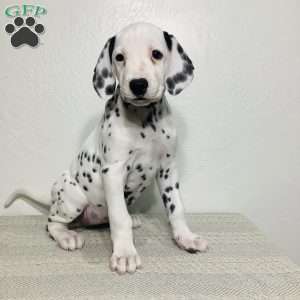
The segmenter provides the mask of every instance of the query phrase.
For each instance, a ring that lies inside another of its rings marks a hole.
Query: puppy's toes
[[[194,241],[195,245],[195,248],[201,252],[205,252],[208,248],[208,241],[202,238],[201,239],[198,235],[198,237],[196,237]]]
[[[84,240],[83,237],[76,232],[67,230],[67,231],[62,232],[60,235],[56,237],[56,240],[58,244],[62,249],[71,251],[82,248],[84,244]]]
[[[131,274],[135,272],[138,268],[141,268],[141,260],[139,256],[140,255],[123,256],[119,257],[113,254],[110,261],[110,267],[112,271],[116,271],[118,274],[122,275],[126,273],[127,272]]]
[[[72,231],[70,230],[69,232],[73,237],[75,241],[75,249],[79,249],[83,248],[85,241],[81,234],[77,233],[76,231]]]
[[[137,267],[136,260],[134,256],[130,256],[128,259],[128,265],[127,269],[129,273],[133,273],[135,272]]]
[[[66,237],[68,236],[64,237],[63,238],[58,240],[57,242],[58,244],[62,249],[72,251],[76,249],[76,244],[75,240],[72,236]]]

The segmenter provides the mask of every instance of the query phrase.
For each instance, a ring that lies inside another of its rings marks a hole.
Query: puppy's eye
[[[117,54],[115,58],[116,60],[120,62],[124,60],[124,56],[121,54]]]
[[[152,53],[152,57],[157,60],[158,60],[162,59],[163,55],[159,50],[153,50]]]

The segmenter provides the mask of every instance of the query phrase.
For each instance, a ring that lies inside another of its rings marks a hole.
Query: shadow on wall
[[[143,194],[140,199],[135,202],[129,209],[131,213],[161,212],[163,208],[162,202],[160,199],[159,192],[154,181],[146,190]],[[170,103],[173,115],[176,125],[178,133],[178,140],[181,142],[178,142],[177,157],[177,165],[182,167],[179,171],[179,175],[184,171],[186,159],[185,155],[182,151],[182,145],[184,145],[186,136],[187,136],[186,129],[186,124],[179,111],[172,104],[172,99],[170,99]],[[82,146],[89,135],[98,124],[102,115],[104,110],[104,105],[103,109],[99,110],[99,112],[90,118],[87,122],[85,126],[82,130],[79,135],[78,142],[78,150]]]

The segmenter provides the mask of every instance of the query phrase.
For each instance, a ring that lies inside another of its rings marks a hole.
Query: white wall
[[[91,80],[93,68],[100,51],[107,39],[130,22],[149,21],[176,35],[196,65],[196,77],[191,86],[177,98],[169,97],[176,116],[180,139],[178,160],[181,173],[181,183],[186,209],[191,212],[222,211],[235,211],[244,213],[265,232],[296,261],[300,264],[300,157],[300,87],[300,2],[296,0],[283,1],[265,0],[158,1],[72,1],[29,1],[46,6],[49,14],[39,19],[46,27],[46,33],[41,36],[42,44],[34,50],[26,46],[16,50],[11,46],[6,32],[0,30],[0,79],[1,99],[0,122],[0,176],[1,182],[0,201],[4,201],[8,194],[17,187],[24,186],[39,193],[48,194],[51,183],[62,169],[66,167],[103,109],[104,103],[99,100],[93,89]],[[6,211],[0,209],[0,214],[21,214],[34,213],[33,209],[20,203]],[[0,23],[2,29],[9,20],[2,12]],[[1,0],[0,10],[13,3]],[[162,204],[157,201],[151,210],[158,210]]]

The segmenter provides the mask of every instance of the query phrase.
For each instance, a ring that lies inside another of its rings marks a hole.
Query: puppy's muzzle
[[[148,86],[148,81],[144,78],[141,78],[137,79],[132,79],[129,84],[129,86],[133,94],[137,97],[143,97],[145,94],[147,90]]]

